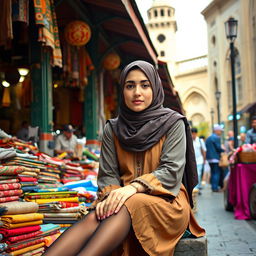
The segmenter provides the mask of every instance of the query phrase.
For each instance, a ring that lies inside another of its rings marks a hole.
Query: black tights
[[[131,225],[131,219],[128,211],[124,205],[118,213],[113,215],[102,221],[98,221],[96,217],[95,211],[89,213],[86,217],[75,224],[63,233],[49,248],[44,255],[47,256],[89,256],[102,256],[110,254],[114,249],[118,247],[126,237],[130,231]]]

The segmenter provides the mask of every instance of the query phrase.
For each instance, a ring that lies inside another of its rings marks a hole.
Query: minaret
[[[154,0],[151,8],[147,11],[148,17],[148,22],[147,27],[152,41],[157,51],[159,56],[158,58],[168,63],[169,71],[171,75],[173,75],[175,66],[176,54],[176,37],[177,25],[175,17],[175,9],[173,6],[173,1],[169,0]]]

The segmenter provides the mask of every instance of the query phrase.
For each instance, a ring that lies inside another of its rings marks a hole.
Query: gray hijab
[[[159,141],[162,136],[166,134],[172,125],[179,119],[184,117],[178,113],[162,106],[164,99],[164,93],[160,78],[154,66],[147,62],[139,60],[127,65],[123,70],[120,77],[120,82],[122,89],[120,111],[117,118],[109,120],[114,132],[123,148],[129,151],[133,151],[137,152],[144,151],[150,148]],[[151,84],[153,92],[153,97],[151,105],[141,112],[135,112],[131,110],[126,106],[123,95],[123,87],[128,73],[135,68],[140,69],[148,78]]]

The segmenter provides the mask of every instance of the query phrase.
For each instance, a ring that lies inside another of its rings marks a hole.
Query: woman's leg
[[[93,212],[89,213],[86,217],[75,224],[73,225],[60,236],[49,248],[44,255],[47,256],[55,256],[59,255],[64,256],[71,256],[76,255],[80,251],[84,244],[91,236],[95,231],[100,223],[101,222],[97,220],[96,215],[94,210]]]
[[[121,244],[128,234],[130,230],[131,226],[131,219],[128,211],[124,205],[118,213],[113,215],[102,221],[98,221],[94,211],[88,214],[85,218],[74,225],[62,234],[50,247],[43,256],[55,256],[59,255],[64,256],[75,256],[77,255],[82,256],[86,255],[87,256],[100,256],[107,255],[114,250],[117,246]]]
[[[125,206],[123,206],[118,213],[111,216],[101,222],[97,229],[94,233],[90,240],[86,242],[84,247],[77,256],[102,256],[110,254],[112,251],[120,245],[127,236],[130,230],[131,226],[131,218],[129,213]]]

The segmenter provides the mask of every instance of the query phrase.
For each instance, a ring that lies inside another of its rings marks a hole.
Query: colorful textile
[[[22,227],[10,229],[2,228],[0,228],[0,234],[1,234],[5,237],[15,236],[28,233],[33,232],[39,231],[41,229],[40,225],[36,225],[32,226]]]
[[[0,184],[14,183],[15,183],[19,182],[19,179],[6,179],[4,180],[0,180]]]
[[[24,171],[24,167],[18,166],[0,166],[0,175],[16,175],[23,172]]]
[[[35,17],[36,23],[39,27],[39,32],[38,41],[42,42],[44,45],[49,46],[52,48],[53,52],[53,65],[55,66],[62,67],[62,55],[60,45],[58,28],[55,10],[54,4],[54,0],[34,0]]]
[[[19,183],[11,183],[7,184],[0,184],[0,191],[7,190],[12,190],[21,188],[21,184]]]
[[[28,214],[24,214],[8,215],[3,215],[1,218],[2,221],[6,223],[20,223],[32,221],[42,220],[44,217],[44,215],[39,213],[26,213]]]
[[[10,215],[13,214],[19,214],[30,213],[34,213],[38,211],[39,207],[37,203],[31,202],[11,202],[6,203],[2,203],[1,206],[3,206],[7,208],[7,210],[6,214]]]
[[[80,218],[81,216],[81,214],[79,213],[43,213],[44,217],[44,219],[47,218],[60,218],[58,219],[67,218]]]
[[[6,223],[2,226],[5,228],[9,228],[12,229],[14,228],[25,227],[37,225],[40,225],[44,222],[41,220],[37,220],[33,221],[18,223]]]
[[[30,233],[24,234],[17,236],[9,237],[5,240],[7,244],[10,244],[18,242],[18,241],[27,240],[27,239],[35,237],[41,234],[43,232],[39,231],[34,231],[36,232],[32,232]]]
[[[9,247],[7,251],[13,251],[17,250],[30,246],[41,243],[42,242],[44,242],[44,238],[32,238],[30,239],[29,239],[22,241],[19,242],[14,244],[9,244]]]
[[[30,251],[21,255],[22,256],[41,256],[44,252],[45,251],[44,247],[43,247],[33,250]]]
[[[19,200],[19,196],[8,196],[6,197],[1,197],[0,199],[0,203],[10,202],[14,201],[18,201]]]
[[[56,234],[44,237],[44,241],[46,246],[49,247],[50,247],[50,245],[62,234],[59,232],[57,233]]]
[[[46,244],[43,242],[41,243],[29,246],[26,247],[15,251],[10,252],[10,255],[13,256],[20,255],[22,254],[36,249],[39,248],[43,247]]]
[[[29,23],[29,0],[20,0],[16,1],[13,1],[12,6],[12,17],[13,21],[17,21],[24,22],[27,24]]]
[[[16,190],[12,190],[0,191],[0,198],[3,197],[13,196],[17,196],[22,195],[23,191],[18,189],[14,189]]]
[[[24,200],[28,201],[35,202],[39,204],[45,204],[45,203],[58,201],[59,202],[70,202],[77,203],[79,202],[79,198],[77,197],[73,197],[69,198],[65,198],[51,199],[52,198],[46,199],[29,199],[27,198]]]
[[[0,252],[4,251],[8,248],[8,244],[6,243],[0,243]]]
[[[28,182],[35,181],[36,183],[37,179],[38,178],[30,177],[18,176],[18,178],[20,181],[21,182]]]
[[[16,156],[16,152],[14,148],[1,148],[0,146],[0,160],[11,158],[15,156]]]

